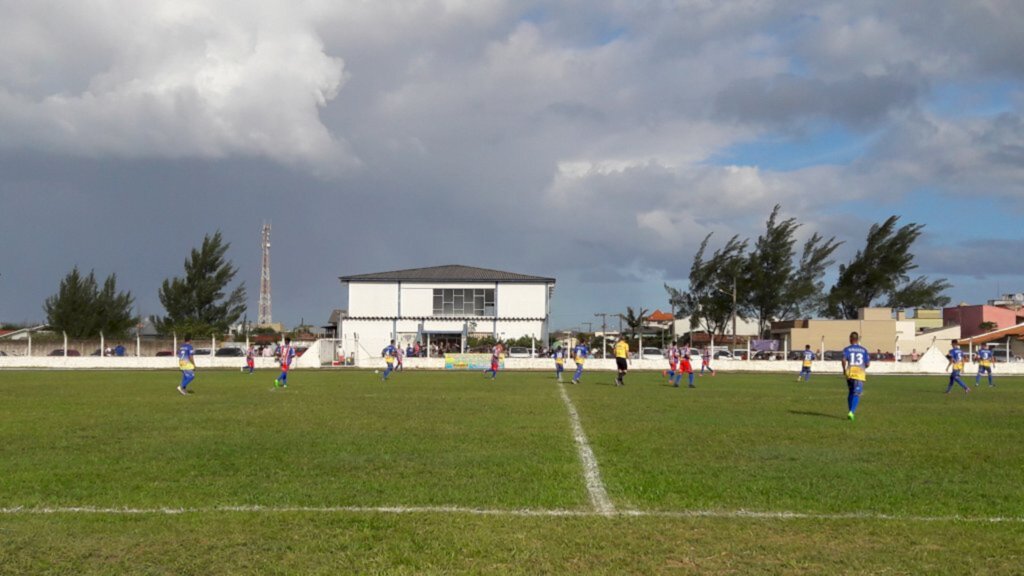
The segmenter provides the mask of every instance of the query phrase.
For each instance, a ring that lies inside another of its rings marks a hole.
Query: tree
[[[635,310],[631,307],[627,306],[626,313],[619,315],[626,324],[632,337],[636,339],[638,334],[641,332],[646,321],[649,310],[641,307]]]
[[[864,249],[858,252],[852,260],[839,268],[839,278],[829,293],[827,301],[827,314],[834,318],[856,319],[860,309],[882,302],[887,306],[900,308],[941,307],[949,303],[949,298],[941,294],[951,286],[945,279],[930,281],[922,275],[912,280],[908,273],[917,268],[913,262],[914,256],[910,250],[924,226],[913,222],[897,229],[898,216],[893,215],[881,224],[873,224],[869,231]]]
[[[702,329],[715,334],[723,334],[734,312],[733,301],[734,288],[737,294],[745,290],[745,279],[744,270],[748,240],[739,241],[738,236],[733,236],[725,245],[714,252],[710,258],[705,259],[708,244],[712,234],[708,234],[704,239],[694,257],[689,274],[689,289],[684,291],[665,285],[669,300],[674,309],[677,318],[690,317],[691,329]]]
[[[158,330],[164,334],[172,332],[189,333],[198,336],[222,334],[243,315],[246,309],[246,293],[243,281],[225,297],[228,285],[235,277],[237,269],[224,257],[231,244],[224,242],[219,230],[212,237],[206,234],[200,249],[193,249],[189,258],[185,263],[185,277],[164,280],[159,291],[159,298],[167,313],[164,317],[154,319]]]
[[[795,261],[795,233],[800,226],[794,217],[779,221],[780,204],[775,206],[768,219],[765,232],[757,240],[744,268],[746,287],[743,294],[742,304],[749,317],[757,319],[759,334],[768,335],[770,324],[773,320],[789,320],[820,309],[824,300],[824,285],[821,279],[826,268],[832,264],[831,255],[840,244],[834,237],[826,241],[817,232],[804,244],[800,261]]]
[[[75,266],[60,283],[59,291],[45,300],[44,309],[47,315],[47,322],[52,328],[66,333],[71,338],[87,338],[97,336],[102,332],[105,336],[118,337],[126,335],[130,328],[136,324],[138,319],[132,314],[133,298],[129,292],[118,292],[116,285],[116,275],[112,274],[105,279],[102,290],[99,288],[93,271],[84,277]]]

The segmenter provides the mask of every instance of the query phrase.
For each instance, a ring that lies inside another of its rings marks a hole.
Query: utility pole
[[[732,295],[732,344],[735,345],[737,334],[737,280],[735,274],[733,278]]]
[[[607,343],[607,319],[608,313],[595,313],[594,316],[602,318],[602,339],[603,337],[602,345],[602,359],[606,359]]]

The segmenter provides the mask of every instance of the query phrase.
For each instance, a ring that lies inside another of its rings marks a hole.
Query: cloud
[[[5,37],[9,55],[0,66],[0,146],[10,149],[33,149],[95,157],[222,158],[235,155],[263,157],[287,164],[298,164],[326,173],[357,163],[345,141],[329,131],[320,120],[317,111],[337,96],[345,78],[343,60],[328,55],[313,26],[313,12],[300,4],[273,2],[242,6],[235,2],[177,1],[153,2],[96,2],[70,6],[33,3],[22,5],[0,28],[0,33],[22,31]],[[58,61],[54,69],[44,64],[52,57]],[[83,54],[74,54],[75,46],[82,46]]]
[[[862,74],[834,81],[785,74],[769,78],[758,78],[738,80],[723,90],[716,99],[717,113],[726,118],[747,122],[762,123],[773,127],[788,126],[810,119],[832,119],[857,128],[877,123],[891,110],[907,107],[915,102],[921,92],[921,84],[904,75],[869,76]]]

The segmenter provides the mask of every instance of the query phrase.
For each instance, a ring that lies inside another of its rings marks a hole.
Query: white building
[[[556,279],[457,265],[442,266],[347,276],[341,277],[344,307],[338,318],[338,336],[346,353],[361,358],[365,355],[376,358],[392,338],[404,347],[418,341],[428,350],[433,346],[442,345],[449,350],[465,350],[467,336],[490,336],[503,340],[531,336],[546,344],[549,327],[550,303]]]

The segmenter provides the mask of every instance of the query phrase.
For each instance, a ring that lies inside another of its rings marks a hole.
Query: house
[[[986,333],[996,329],[1005,328],[1019,324],[1024,322],[1024,313],[999,306],[985,305],[970,305],[962,304],[956,307],[944,308],[943,313],[943,319],[946,325],[954,324],[961,326],[961,336],[967,338]]]
[[[343,309],[337,312],[337,334],[343,348],[357,357],[377,357],[392,338],[404,348],[416,342],[432,353],[448,351],[465,351],[468,337],[490,336],[503,341],[528,336],[547,343],[551,302],[556,280],[551,278],[459,265],[440,266],[345,276],[340,277],[343,289]]]
[[[922,352],[933,346],[943,349],[948,348],[951,341],[960,337],[960,327],[955,325],[919,331],[917,322],[894,313],[891,308],[863,308],[858,313],[858,318],[837,320],[823,319],[808,319],[773,323],[771,330],[773,337],[785,341],[784,349],[799,350],[809,344],[813,350],[841,350],[849,344],[850,332],[859,332],[861,344],[871,351],[879,350],[886,353],[908,354],[915,350]]]

